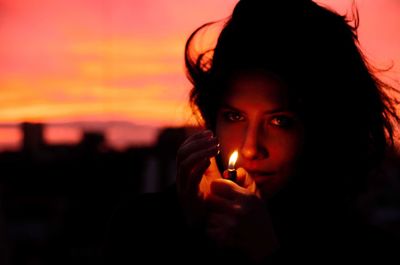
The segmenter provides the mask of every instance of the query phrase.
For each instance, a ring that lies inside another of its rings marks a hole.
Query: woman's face
[[[255,181],[259,190],[264,198],[271,197],[281,189],[295,172],[297,161],[301,153],[303,141],[303,126],[297,115],[289,107],[289,98],[287,87],[275,78],[259,74],[238,76],[232,83],[217,114],[216,133],[221,145],[221,157],[226,170],[230,154],[235,150],[239,150],[239,157],[235,167],[243,167]]]

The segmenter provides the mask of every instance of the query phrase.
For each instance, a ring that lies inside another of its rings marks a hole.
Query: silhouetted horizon
[[[43,134],[44,142],[49,145],[76,145],[81,141],[85,133],[91,132],[104,134],[106,143],[109,148],[121,151],[131,147],[144,146],[153,146],[157,140],[157,136],[164,128],[177,128],[186,126],[160,126],[141,124],[125,120],[112,120],[108,121],[78,121],[56,122],[51,122],[47,123],[37,122],[5,123],[0,123],[0,135],[4,135],[0,141],[0,153],[9,151],[14,152],[22,149],[23,134],[20,127],[24,124],[41,124],[43,127]]]

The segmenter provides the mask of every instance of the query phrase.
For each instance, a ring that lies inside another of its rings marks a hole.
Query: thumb
[[[259,195],[259,190],[258,192],[257,186],[255,181],[250,175],[244,168],[241,167],[237,169],[237,173],[236,184],[246,189],[252,193],[257,195],[257,197],[261,197]],[[227,169],[224,173],[224,178],[228,178],[228,174]]]

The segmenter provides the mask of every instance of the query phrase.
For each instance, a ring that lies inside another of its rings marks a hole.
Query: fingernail
[[[205,130],[203,133],[203,135],[208,137],[212,137],[213,135],[212,131],[208,130]]]
[[[218,141],[216,138],[217,137],[210,137],[212,138],[208,138],[206,139],[210,142],[215,142],[217,145]]]

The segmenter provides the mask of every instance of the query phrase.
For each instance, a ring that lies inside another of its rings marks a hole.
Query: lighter
[[[238,156],[238,152],[236,149],[231,155],[229,160],[228,169],[228,179],[235,182],[237,177],[237,174],[235,166]]]

